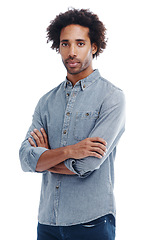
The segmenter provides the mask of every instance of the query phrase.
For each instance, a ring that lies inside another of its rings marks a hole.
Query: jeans
[[[108,214],[108,215],[102,217],[87,223],[69,226],[51,226],[38,223],[37,232],[37,240],[115,240],[115,219],[113,215],[112,214]]]

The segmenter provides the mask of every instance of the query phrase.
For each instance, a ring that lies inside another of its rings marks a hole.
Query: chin
[[[72,69],[74,70],[67,69],[67,72],[72,75],[75,75],[80,73],[84,70],[78,70],[74,69],[76,70]]]

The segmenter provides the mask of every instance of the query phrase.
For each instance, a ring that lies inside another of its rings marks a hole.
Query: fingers
[[[48,141],[47,135],[44,129],[42,128],[41,127],[41,132],[42,132],[45,143],[49,142]]]
[[[42,128],[41,127],[40,131],[36,129],[35,129],[30,133],[34,140],[35,140],[36,144],[34,142],[31,137],[30,139],[29,137],[28,141],[30,142],[31,146],[36,147],[42,147],[49,148],[48,144],[48,140],[47,135],[44,129]]]
[[[35,130],[31,132],[31,134],[36,141],[37,144],[41,144],[39,143],[43,144],[44,143],[44,139],[42,133],[40,133],[37,129],[33,129]]]
[[[89,156],[97,157],[97,158],[101,159],[102,157],[102,155],[100,154],[97,153],[99,152],[90,152]]]
[[[33,137],[36,142],[37,146],[40,146],[41,142],[39,137],[34,131],[35,131],[35,130],[30,133],[32,137]]]
[[[90,137],[92,138],[88,138],[93,142],[99,142],[106,146],[107,144],[107,143],[103,138],[97,137]]]
[[[91,149],[90,149],[92,156],[96,157],[101,158],[106,155],[107,150],[106,146],[107,144],[105,140],[101,138],[97,137],[92,137],[94,138],[89,138],[89,139],[91,142]]]
[[[103,149],[101,150],[105,152],[107,151],[107,150],[106,146],[104,144],[93,142],[92,145],[92,147],[97,148]]]
[[[33,138],[28,138],[28,140],[32,147],[36,147],[36,145],[32,139]]]
[[[100,149],[102,148],[95,147],[94,148],[93,147],[91,151],[93,151],[101,155],[102,156],[104,156],[106,152],[107,151]]]

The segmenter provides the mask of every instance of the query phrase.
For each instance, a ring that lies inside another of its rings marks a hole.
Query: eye
[[[78,45],[80,47],[82,47],[86,44],[83,42],[79,42]]]
[[[61,46],[64,47],[68,46],[68,43],[62,43]]]

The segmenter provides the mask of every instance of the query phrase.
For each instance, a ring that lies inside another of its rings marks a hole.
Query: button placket
[[[55,187],[56,191],[55,192],[54,204],[54,208],[56,220],[57,223],[58,213],[59,200],[60,196],[60,189],[61,181],[59,180],[58,179]]]
[[[68,133],[70,121],[72,114],[73,107],[76,99],[77,91],[73,88],[71,92],[69,98],[68,96],[68,101],[64,117],[63,127],[62,131],[61,146],[65,146],[67,142]]]

